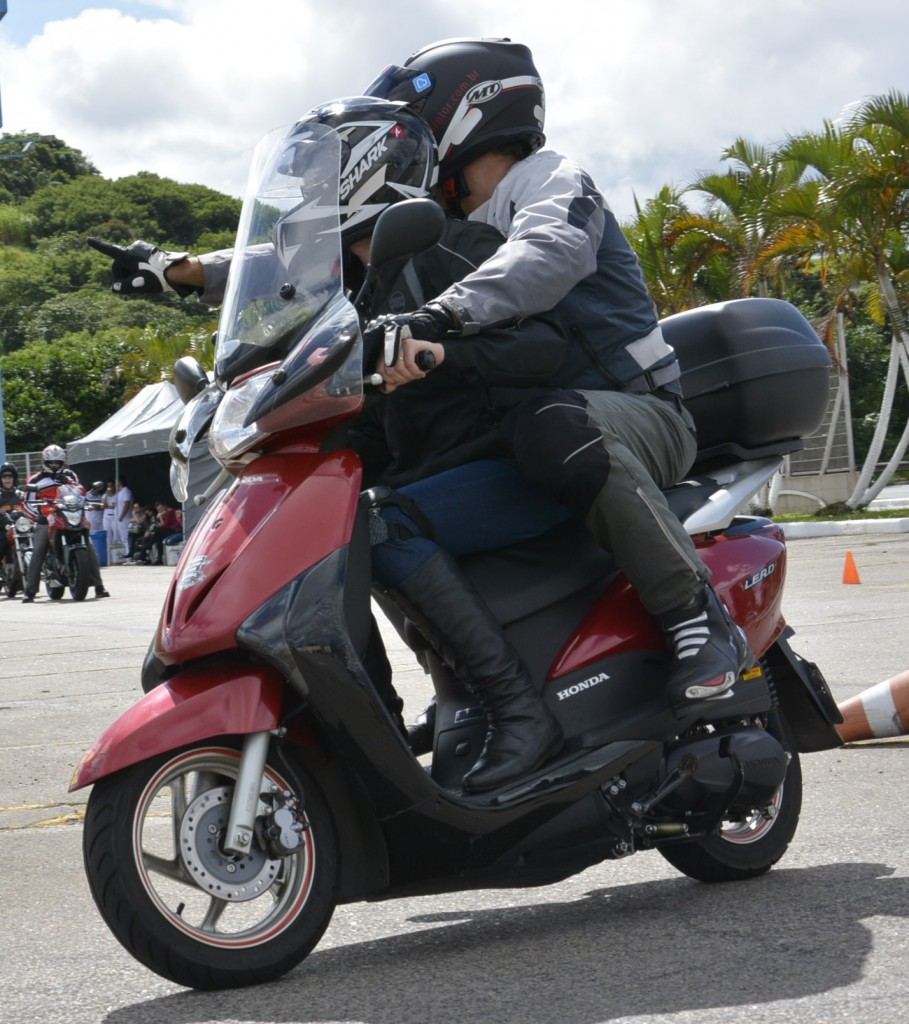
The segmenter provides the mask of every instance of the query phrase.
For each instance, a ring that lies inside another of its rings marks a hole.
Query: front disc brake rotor
[[[227,828],[234,787],[224,786],[207,790],[192,802],[183,817],[180,827],[180,854],[186,870],[197,885],[215,897],[230,902],[243,902],[257,897],[269,889],[280,871],[281,860],[269,858],[266,852],[257,846],[243,856],[227,855],[221,847]]]

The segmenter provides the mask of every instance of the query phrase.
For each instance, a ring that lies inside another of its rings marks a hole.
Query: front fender
[[[284,682],[277,671],[267,666],[243,666],[240,674],[226,678],[223,665],[186,669],[148,693],[109,726],[86,753],[73,774],[70,792],[80,789],[133,764],[206,738],[224,735],[238,735],[273,730],[279,726]]]

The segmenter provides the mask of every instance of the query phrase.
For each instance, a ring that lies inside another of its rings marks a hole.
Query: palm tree
[[[642,206],[635,195],[635,217],[623,225],[623,231],[637,254],[651,294],[661,318],[701,304],[704,300],[695,279],[700,263],[691,255],[692,243],[698,244],[693,235],[680,239],[676,224],[690,216],[679,189],[666,185]]]
[[[163,328],[151,325],[140,332],[131,332],[128,342],[139,351],[124,356],[123,363],[128,365],[129,378],[133,385],[132,393],[138,392],[144,385],[172,379],[174,364],[183,355],[193,355],[208,371],[214,368],[214,348],[211,341],[213,322],[192,331],[174,334]]]
[[[721,156],[733,165],[725,174],[712,173],[700,176],[686,188],[687,192],[698,193],[706,198],[706,212],[679,219],[675,225],[678,235],[689,240],[691,256],[705,269],[714,267],[713,281],[721,281],[715,270],[721,260],[726,267],[725,294],[715,294],[714,299],[779,293],[788,268],[785,261],[765,259],[763,254],[780,225],[771,201],[781,191],[789,187],[797,177],[797,171],[774,151],[739,138]]]
[[[892,332],[892,353],[877,427],[855,489],[846,503],[852,508],[867,505],[890,480],[909,444],[909,423],[887,465],[873,485],[872,478],[887,435],[900,369],[909,383],[909,335],[906,310],[909,299],[909,253],[906,234],[909,227],[909,100],[904,94],[892,93],[863,102],[842,127],[827,122],[822,133],[794,136],[779,152],[795,174],[794,183],[779,192],[772,203],[776,214],[787,222],[761,254],[761,261],[796,251],[815,260],[835,308],[855,300],[856,295],[865,295],[869,313],[881,323],[888,323]]]

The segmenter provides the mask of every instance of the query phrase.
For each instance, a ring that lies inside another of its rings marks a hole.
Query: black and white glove
[[[113,260],[112,271],[114,278],[110,291],[124,295],[148,295],[174,291],[183,298],[197,291],[192,286],[172,285],[167,279],[165,273],[168,267],[185,259],[190,254],[165,251],[150,243],[138,239],[126,248],[95,237],[90,237],[86,240],[90,246]]]
[[[436,342],[461,333],[461,327],[455,316],[442,303],[431,302],[412,312],[393,316],[387,319],[409,328],[411,336],[415,339]]]

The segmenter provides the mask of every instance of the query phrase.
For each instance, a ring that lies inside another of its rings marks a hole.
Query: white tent
[[[167,453],[171,428],[182,413],[183,405],[172,382],[163,382],[145,386],[138,394],[91,433],[68,445],[68,460],[71,465],[104,460],[118,460],[155,453]]]
[[[174,503],[169,481],[169,436],[184,407],[172,382],[162,382],[147,386],[91,433],[67,446],[68,461],[86,486],[96,480],[124,479],[136,498],[145,504],[159,500]],[[220,469],[208,452],[204,443],[198,443],[192,453],[189,500],[183,506],[186,532],[192,529],[202,512],[191,500],[194,495],[204,491]]]

